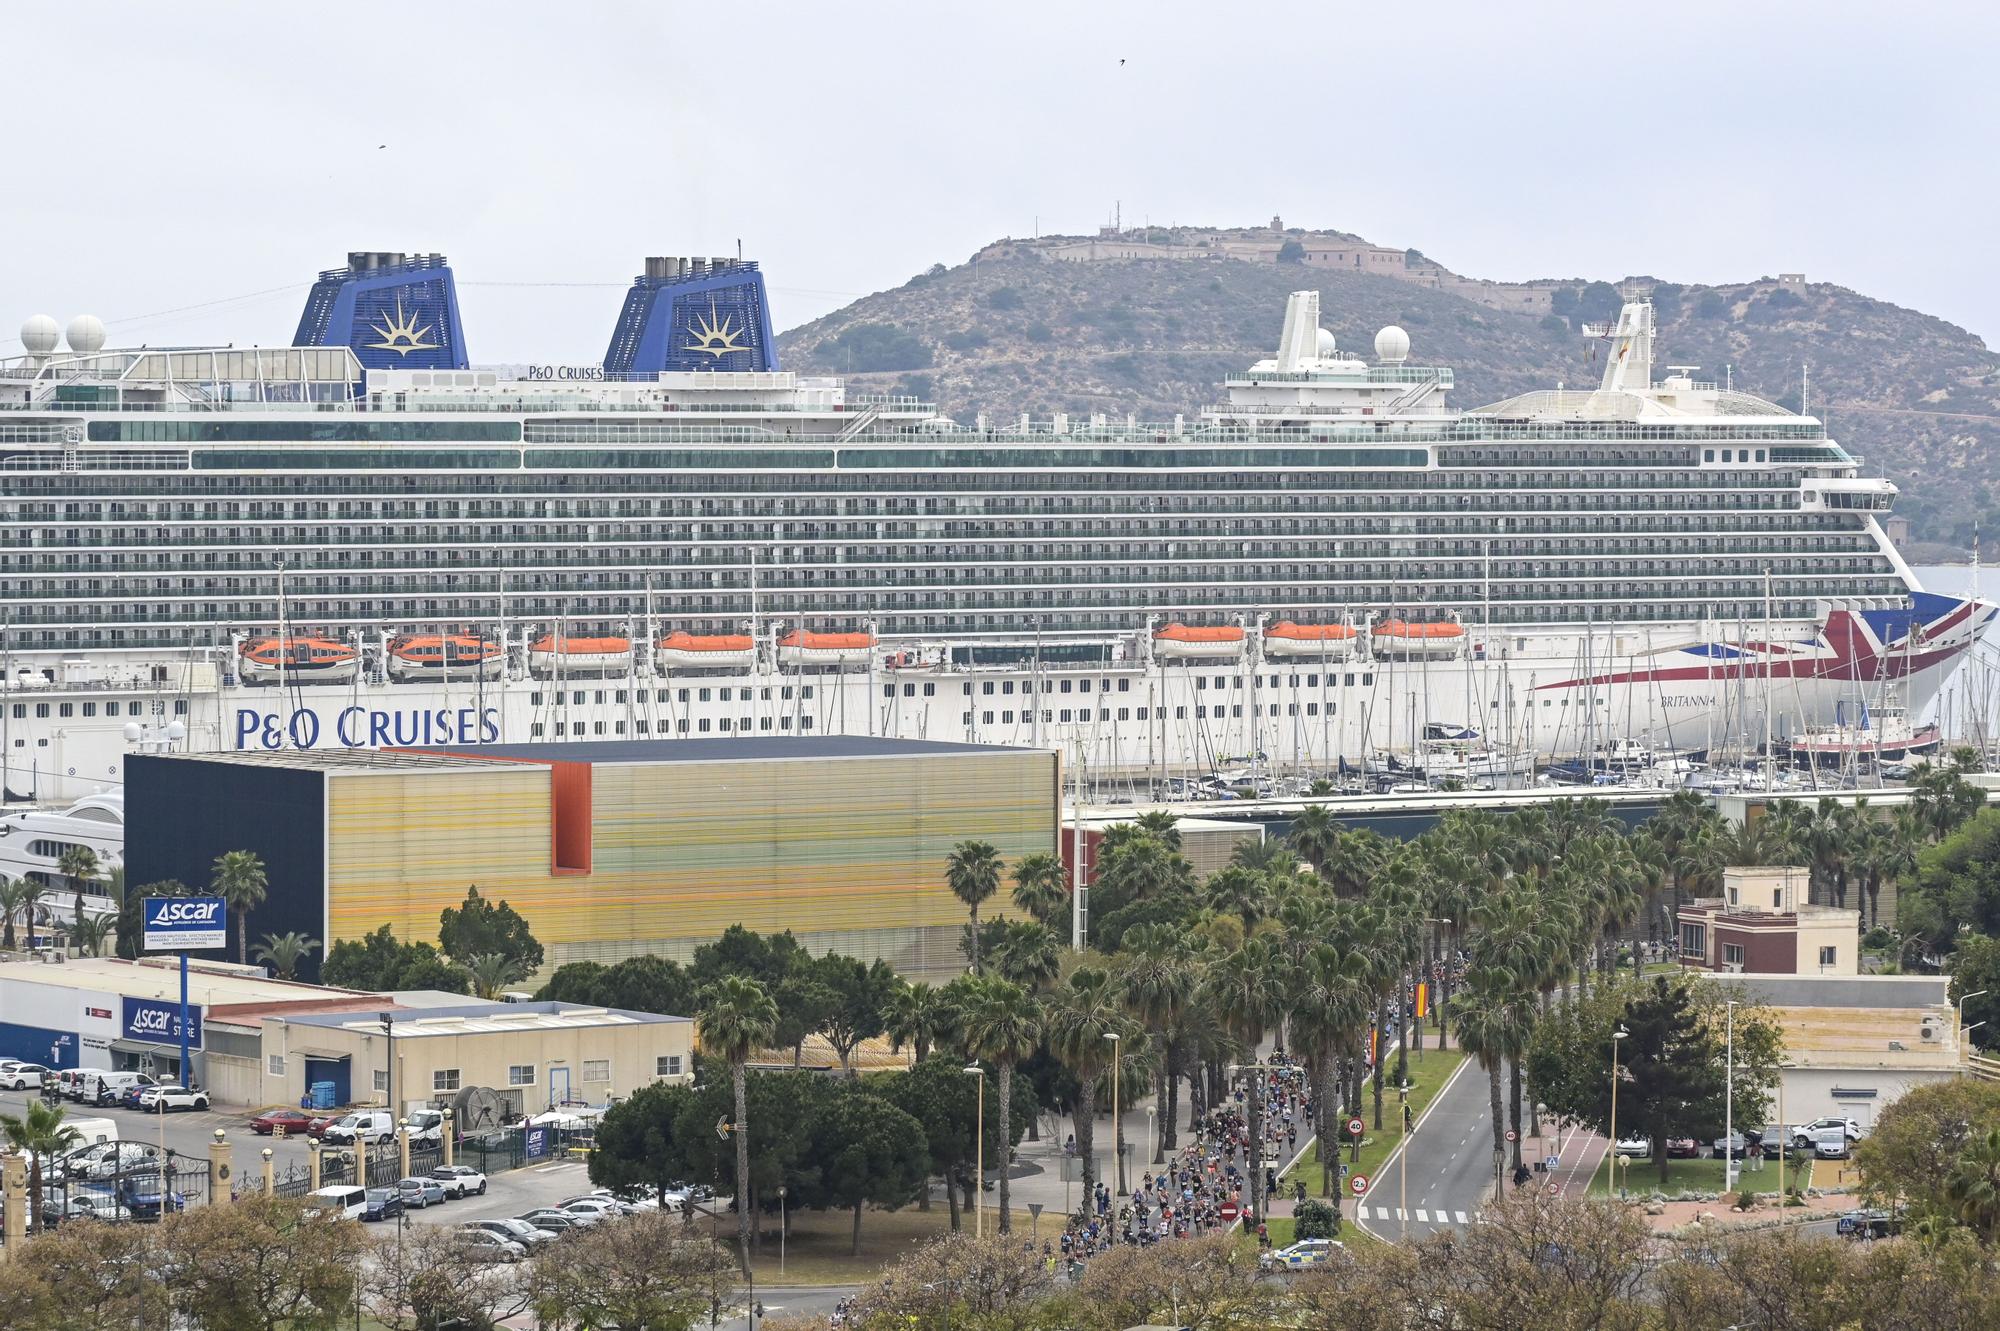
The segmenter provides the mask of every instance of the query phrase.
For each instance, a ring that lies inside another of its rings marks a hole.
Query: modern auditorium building
[[[1028,853],[1056,851],[1060,792],[1059,756],[1054,751],[877,738],[799,736],[506,745],[418,750],[305,750],[128,756],[126,761],[128,882],[207,883],[215,857],[228,850],[251,849],[266,862],[270,896],[250,917],[251,937],[296,930],[331,944],[389,925],[401,940],[435,940],[441,911],[462,903],[469,885],[518,909],[545,947],[545,968],[652,953],[683,961],[734,923],[762,932],[790,929],[808,949],[882,959],[908,977],[943,979],[964,967],[958,944],[966,909],[946,885],[946,860],[958,841],[989,841],[1009,865]],[[1004,881],[987,914],[1008,910]]]

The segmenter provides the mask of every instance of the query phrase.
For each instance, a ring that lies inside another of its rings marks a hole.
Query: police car
[[[1345,1251],[1341,1241],[1327,1238],[1305,1239],[1261,1256],[1260,1265],[1271,1270],[1297,1270],[1325,1263],[1336,1253]]]

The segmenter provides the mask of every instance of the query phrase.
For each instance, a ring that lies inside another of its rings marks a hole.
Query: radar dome
[[[68,346],[73,353],[84,355],[95,354],[103,348],[106,338],[105,328],[101,320],[94,315],[77,315],[68,323],[65,336]]]
[[[1316,355],[1322,359],[1334,356],[1336,352],[1336,343],[1335,334],[1324,328],[1318,328],[1316,332]]]
[[[59,337],[59,327],[54,318],[45,314],[36,314],[29,317],[21,326],[20,339],[26,352],[31,355],[44,356],[54,351]]]
[[[1410,340],[1408,334],[1398,326],[1390,325],[1379,331],[1375,337],[1374,346],[1378,360],[1390,364],[1401,363],[1407,359],[1410,348]]]

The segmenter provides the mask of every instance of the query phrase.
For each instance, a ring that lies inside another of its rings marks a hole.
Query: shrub
[[[1724,319],[1729,318],[1733,303],[1719,291],[1709,291],[1702,296],[1696,307],[1696,317],[1707,319]]]
[[[913,335],[892,324],[871,322],[854,325],[843,331],[829,346],[830,358],[837,369],[846,372],[868,372],[915,370],[931,367],[933,354],[929,346]]]
[[[1885,950],[1893,946],[1894,939],[1887,929],[1878,926],[1867,933],[1863,939],[1863,947],[1870,950]]]
[[[1013,310],[1021,308],[1024,303],[1022,295],[1015,287],[1003,286],[992,290],[986,297],[986,305],[995,310]]]
[[[1338,1235],[1341,1223],[1339,1214],[1334,1206],[1324,1201],[1308,1198],[1295,1208],[1295,1239],[1330,1238]]]
[[[1033,322],[1024,331],[1024,335],[1030,342],[1044,344],[1052,342],[1055,336],[1053,332],[1047,325],[1040,322]]]

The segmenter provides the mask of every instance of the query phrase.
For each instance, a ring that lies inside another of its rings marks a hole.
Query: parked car
[[[125,1178],[119,1185],[118,1202],[128,1211],[131,1218],[140,1221],[159,1220],[163,1207],[163,1197],[158,1176],[149,1177],[141,1174]],[[186,1200],[182,1193],[169,1190],[164,1195],[164,1209],[177,1213],[185,1210]]]
[[[1820,1133],[1838,1128],[1850,1141],[1858,1141],[1865,1134],[1856,1119],[1830,1116],[1816,1119],[1810,1122],[1796,1125],[1792,1129],[1794,1140],[1815,1143]]]
[[[310,1215],[359,1220],[367,1211],[367,1189],[352,1185],[329,1185],[308,1193],[303,1200],[306,1213]]]
[[[425,1209],[434,1204],[441,1204],[447,1199],[443,1186],[434,1179],[421,1177],[412,1177],[399,1180],[396,1186],[403,1197],[405,1207],[411,1209]]]
[[[555,1235],[523,1220],[507,1218],[468,1222],[467,1227],[476,1227],[488,1230],[531,1250],[536,1246],[552,1242]]]
[[[1843,1159],[1847,1157],[1853,1143],[1842,1128],[1821,1129],[1812,1136],[1813,1149],[1816,1156],[1822,1159]]]
[[[158,1148],[149,1143],[112,1141],[90,1146],[73,1153],[61,1162],[62,1172],[69,1178],[105,1179],[124,1174],[133,1174],[151,1171],[156,1178],[159,1165]]]
[[[442,1112],[434,1109],[423,1109],[410,1112],[407,1116],[409,1138],[412,1143],[427,1142],[440,1142],[442,1138],[444,1116]]]
[[[381,1187],[365,1189],[364,1211],[361,1218],[365,1221],[379,1221],[401,1216],[405,1209],[400,1189],[393,1187]]]
[[[1317,1238],[1298,1241],[1286,1247],[1262,1254],[1259,1265],[1271,1270],[1297,1270],[1325,1263],[1336,1253],[1344,1250],[1344,1246],[1340,1241],[1328,1238]]]
[[[52,1070],[43,1065],[31,1063],[16,1063],[11,1067],[0,1069],[0,1085],[16,1091],[42,1088],[44,1077],[51,1075]]]
[[[339,1114],[315,1114],[306,1128],[306,1132],[309,1137],[323,1141],[325,1132],[339,1121],[345,1115]]]
[[[252,1132],[261,1135],[274,1135],[281,1129],[286,1136],[306,1135],[314,1121],[314,1116],[304,1111],[293,1108],[276,1108],[257,1115],[248,1121],[248,1126]]]
[[[466,1244],[476,1259],[498,1262],[512,1262],[521,1260],[526,1254],[526,1246],[491,1231],[474,1225],[465,1225],[456,1231],[461,1241]]]
[[[536,1228],[552,1235],[559,1235],[573,1230],[586,1228],[595,1221],[555,1208],[538,1208],[525,1213],[518,1218]]]
[[[133,1218],[130,1209],[120,1203],[115,1194],[99,1189],[71,1191],[61,1200],[58,1214],[62,1222],[81,1219],[112,1221],[125,1221]]]
[[[462,1198],[468,1195],[484,1195],[487,1190],[487,1178],[483,1173],[466,1165],[440,1165],[431,1170],[430,1177],[441,1184],[448,1197]]]
[[[1629,1159],[1647,1159],[1651,1158],[1652,1144],[1649,1138],[1634,1135],[1619,1140],[1616,1144],[1616,1152],[1621,1157]]]
[[[138,1095],[138,1107],[148,1111],[206,1111],[210,1102],[206,1092],[185,1087],[179,1084],[169,1083],[155,1085],[141,1090]]]
[[[626,1213],[619,1203],[612,1199],[591,1196],[566,1200],[559,1208],[565,1211],[596,1219],[616,1218]]]
[[[1687,1159],[1698,1158],[1700,1154],[1700,1145],[1693,1137],[1669,1137],[1665,1143],[1664,1154],[1668,1159]]]
[[[153,1086],[161,1084],[149,1077],[145,1081],[133,1083],[119,1090],[112,1103],[116,1106],[135,1110],[140,1108],[140,1097]]]
[[[394,1117],[386,1111],[372,1110],[347,1114],[321,1131],[321,1139],[329,1144],[352,1144],[357,1142],[373,1144],[393,1139],[396,1132]]]
[[[1730,1158],[1741,1159],[1746,1157],[1753,1145],[1751,1137],[1744,1132],[1737,1132],[1726,1138],[1722,1137],[1716,1138],[1713,1144],[1715,1158],[1722,1158],[1727,1154]]]
[[[605,1203],[611,1212],[618,1215],[628,1215],[636,1213],[641,1208],[634,1203],[621,1198],[607,1190],[600,1189],[589,1193],[563,1200],[559,1205],[566,1208],[578,1203]]]

